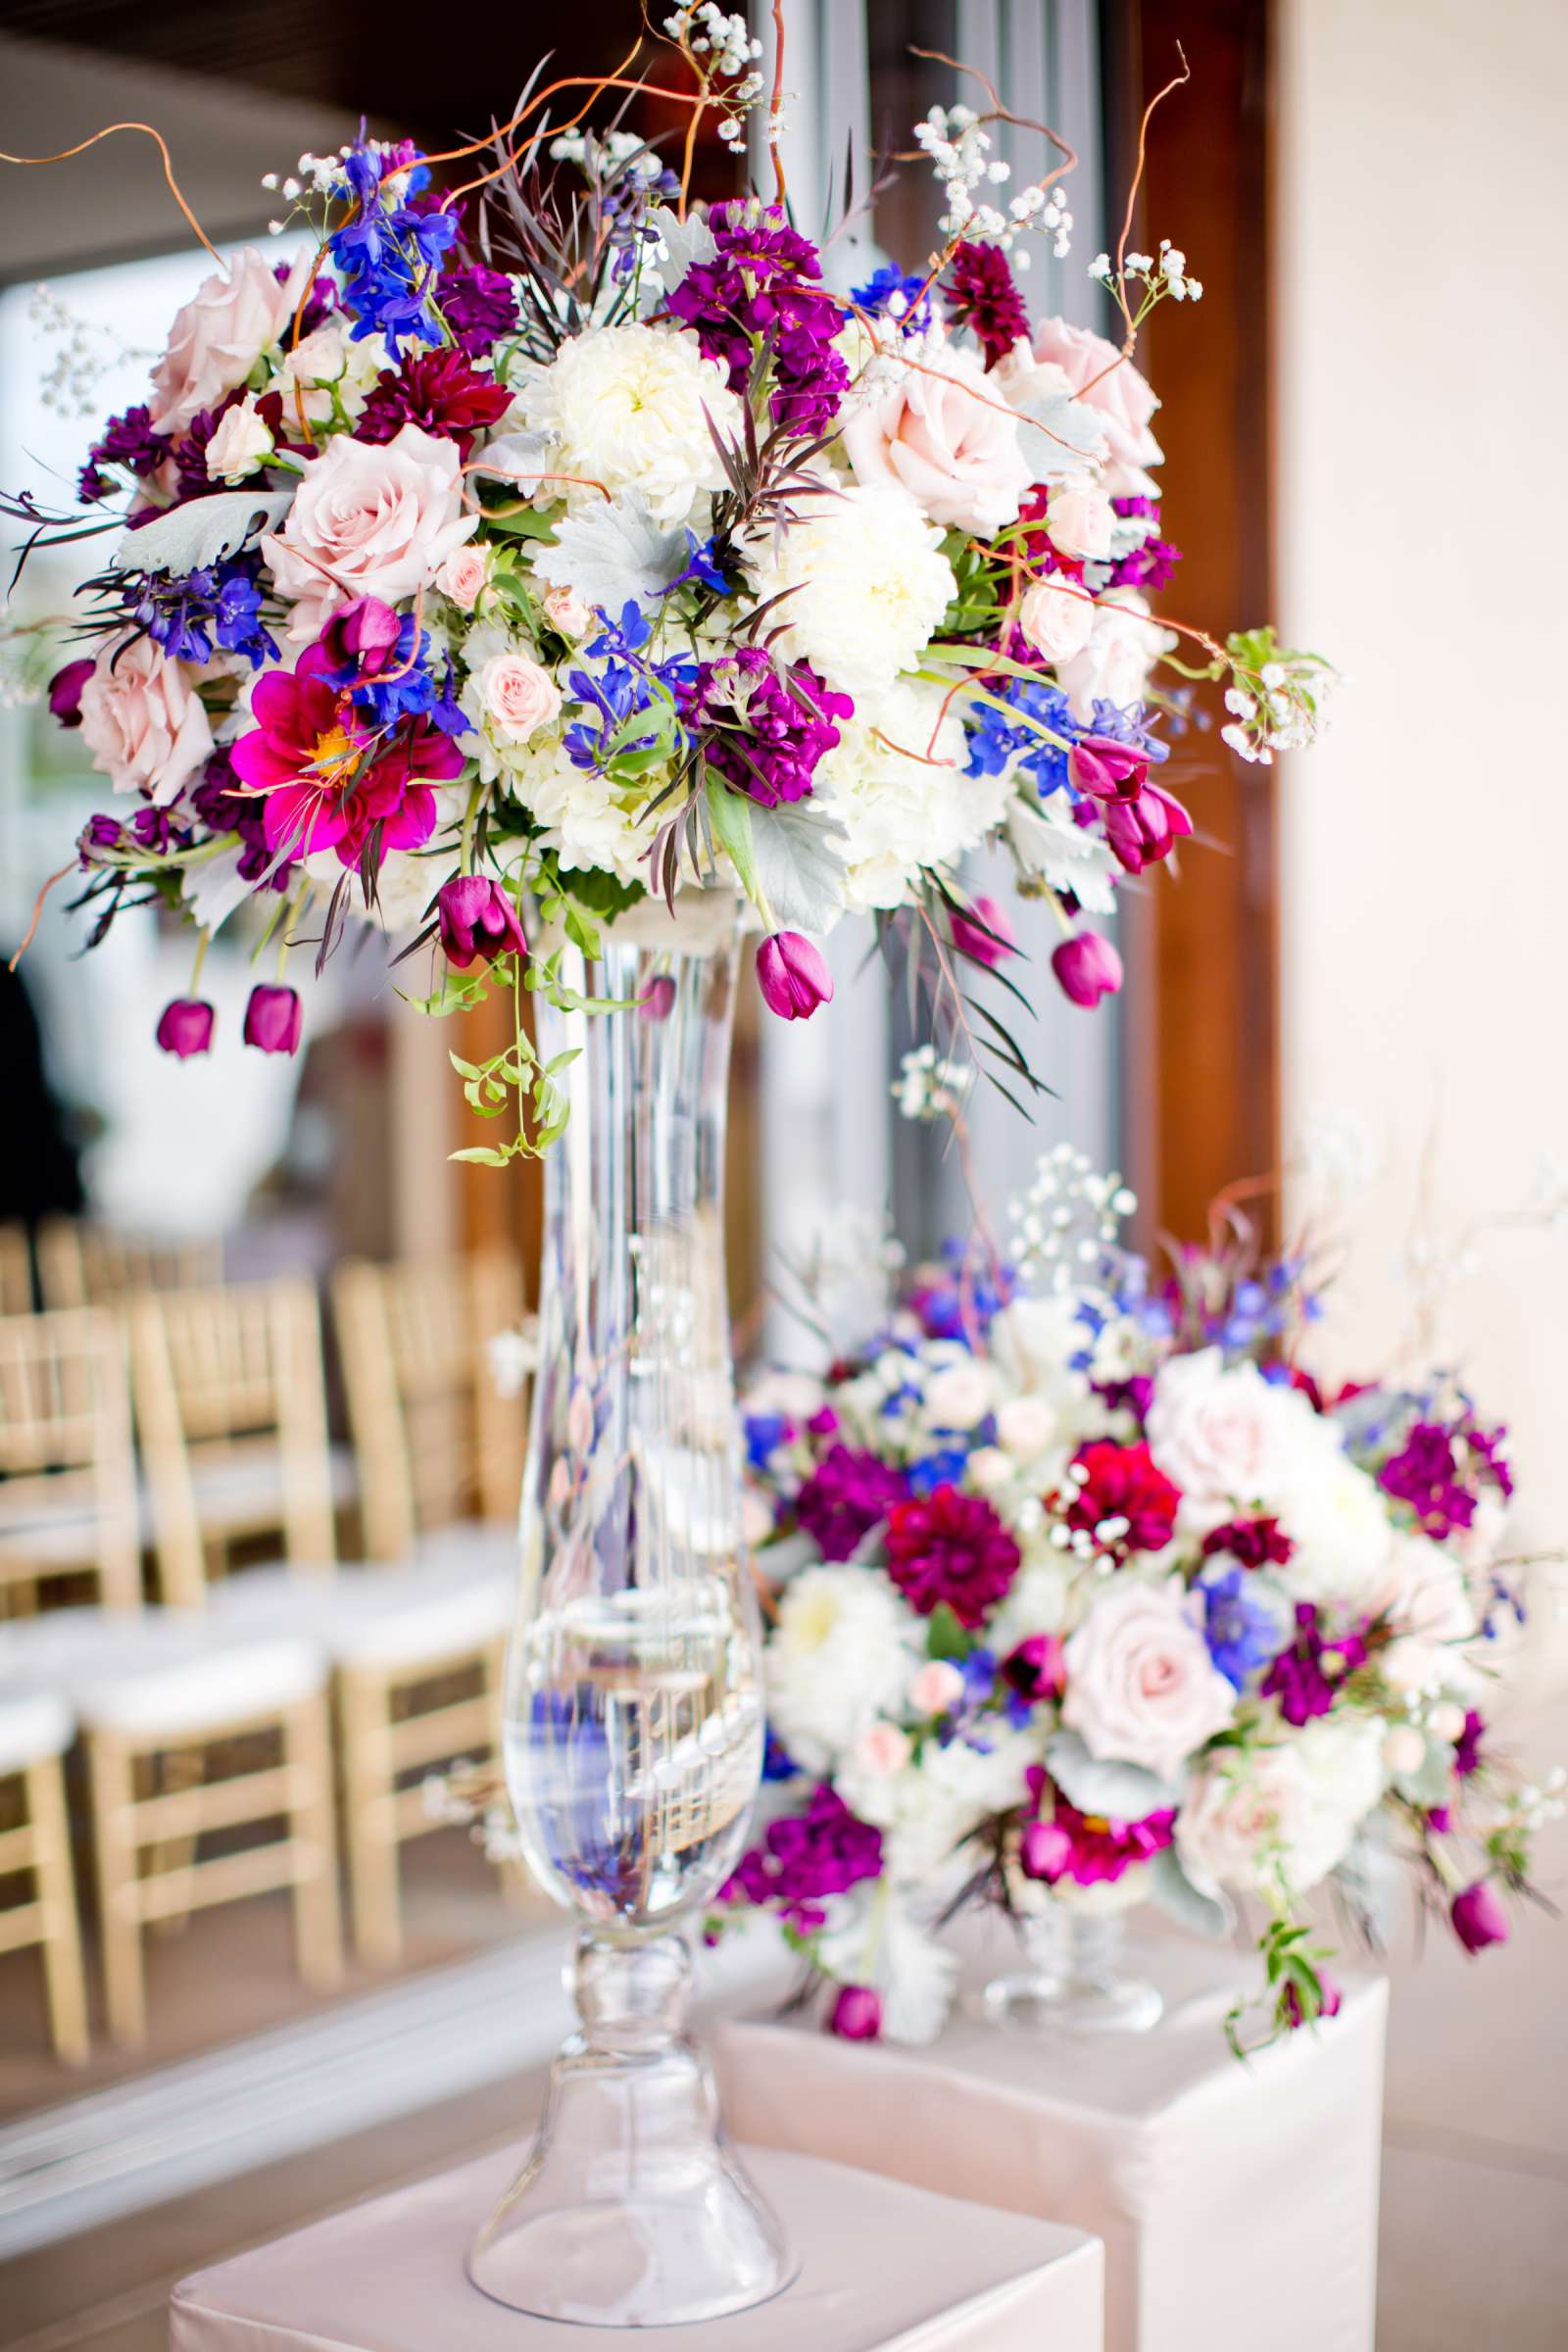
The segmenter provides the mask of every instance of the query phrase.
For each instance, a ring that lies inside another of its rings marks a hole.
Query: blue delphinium
[[[437,207],[421,207],[410,202],[429,185],[429,174],[415,148],[388,149],[362,139],[349,148],[343,162],[343,185],[335,192],[358,209],[328,239],[330,254],[343,275],[345,309],[354,317],[353,336],[357,341],[379,331],[397,361],[405,338],[435,345],[444,339],[435,300],[435,283],[459,234],[456,214]],[[391,203],[383,180],[392,171],[407,174],[403,195]]]
[[[200,664],[212,660],[215,650],[246,658],[254,669],[280,652],[263,617],[262,558],[254,549],[185,574],[140,574],[124,582],[126,616],[171,658]]]
[[[1202,1582],[1205,1641],[1215,1667],[1239,1690],[1250,1675],[1264,1666],[1281,1646],[1282,1629],[1278,1612],[1268,1599],[1250,1587],[1249,1571],[1239,1566]]]
[[[919,273],[906,274],[891,264],[876,270],[865,283],[852,291],[851,302],[870,316],[891,316],[897,319],[906,334],[925,330],[931,320],[931,306],[925,278]]]

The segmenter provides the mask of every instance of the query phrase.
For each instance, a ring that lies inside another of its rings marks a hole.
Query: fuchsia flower
[[[886,1541],[888,1574],[915,1611],[926,1616],[945,1604],[966,1630],[975,1631],[1010,1587],[1022,1559],[1018,1545],[992,1505],[983,1498],[964,1494],[952,1485],[941,1485],[928,1496],[896,1502],[889,1511]]]
[[[1063,1640],[1058,1635],[1044,1633],[1028,1637],[1014,1647],[1003,1661],[1000,1670],[1003,1679],[1017,1695],[1032,1703],[1060,1697],[1065,1689],[1066,1673]]]
[[[507,891],[488,877],[461,874],[446,881],[437,895],[437,918],[441,947],[449,962],[459,969],[466,969],[477,959],[489,961],[506,955],[526,956],[526,947],[515,905]]]
[[[457,776],[464,761],[455,740],[418,715],[388,735],[372,730],[325,676],[332,658],[322,642],[308,648],[293,671],[270,671],[258,682],[251,701],[257,727],[234,742],[231,762],[241,781],[266,797],[264,818],[268,848],[302,857],[335,847],[342,865],[356,865],[374,833],[380,850],[419,848],[436,827],[436,806],[430,784]]]
[[[288,986],[261,984],[253,988],[248,1001],[243,1027],[243,1043],[266,1053],[292,1055],[298,1051],[302,1032],[302,1004],[297,992]]]
[[[843,1985],[839,1991],[830,2017],[830,2032],[841,2037],[855,2039],[877,2039],[882,2032],[883,2008],[881,1996],[874,1986],[862,1985]]]
[[[1473,1955],[1493,1944],[1507,1942],[1510,1935],[1509,1922],[1499,1898],[1489,1882],[1483,1879],[1462,1889],[1453,1899],[1450,1909],[1451,1926],[1465,1950]]]
[[[1336,1980],[1325,1971],[1318,1973],[1319,1997],[1312,2022],[1335,2017],[1343,2007],[1343,1993]],[[1295,1983],[1287,1983],[1280,1997],[1279,2009],[1281,2020],[1289,2031],[1297,2031],[1308,2021]]]
[[[837,1563],[851,1559],[864,1538],[885,1519],[893,1504],[904,1499],[908,1492],[904,1474],[873,1453],[857,1451],[839,1444],[832,1446],[795,1499],[798,1525],[816,1543],[825,1561]]]
[[[834,987],[832,976],[823,956],[810,941],[795,931],[782,931],[764,940],[757,953],[757,978],[765,1003],[771,1011],[783,1019],[808,1018],[820,1004],[833,1001]]]
[[[403,625],[400,616],[380,599],[365,596],[338,609],[324,624],[317,647],[324,659],[319,668],[337,684],[379,676],[391,662]]]
[[[1006,958],[1017,954],[1014,934],[1004,909],[993,899],[984,895],[975,897],[969,914],[954,908],[949,912],[952,943],[959,952],[989,968],[994,968]]]
[[[1069,781],[1079,793],[1099,804],[1107,843],[1124,869],[1135,874],[1168,855],[1176,839],[1192,833],[1192,818],[1179,801],[1149,779],[1150,755],[1139,747],[1109,737],[1090,735],[1080,738],[1068,755]]]
[[[182,1059],[211,1052],[216,1017],[213,1005],[205,1001],[189,999],[172,1001],[164,1009],[156,1026],[156,1042],[162,1051]]]
[[[1119,992],[1124,976],[1122,961],[1115,947],[1102,935],[1088,929],[1060,942],[1050,958],[1055,979],[1071,1003],[1083,1008],[1094,1009],[1103,996]]]
[[[1053,1886],[1065,1878],[1080,1886],[1116,1882],[1133,1865],[1148,1861],[1174,1842],[1175,1808],[1163,1808],[1135,1821],[1108,1820],[1085,1815],[1053,1788],[1043,1766],[1029,1766],[1026,1779],[1032,1803],[1038,1808],[1050,1792],[1053,1811],[1050,1819],[1036,1819],[1023,1826],[1018,1856],[1025,1875]]]

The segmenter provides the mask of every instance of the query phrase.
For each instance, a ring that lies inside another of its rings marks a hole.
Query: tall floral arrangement
[[[432,953],[414,1000],[438,1014],[501,986],[518,1006],[514,1042],[462,1078],[503,1139],[470,1155],[498,1160],[547,1145],[564,1113],[520,1014],[525,991],[561,992],[556,941],[586,947],[636,902],[717,885],[744,895],[763,935],[757,977],[773,1013],[807,1017],[833,993],[816,939],[846,915],[870,915],[898,941],[945,1052],[976,1041],[1016,1078],[1033,1081],[984,992],[1008,985],[1009,924],[960,879],[968,852],[1004,841],[1022,891],[1060,921],[1054,971],[1073,1002],[1091,1005],[1122,980],[1103,918],[1122,880],[1162,862],[1192,825],[1162,774],[1195,679],[1223,690],[1228,742],[1261,760],[1312,731],[1325,669],[1257,629],[1221,644],[1156,611],[1178,556],[1161,532],[1155,398],[1131,357],[1150,309],[1201,295],[1179,251],[1098,257],[1118,340],[1030,311],[1022,291],[1031,243],[1068,249],[1062,165],[1014,194],[990,140],[1005,107],[935,109],[914,134],[944,187],[943,241],[914,274],[883,270],[840,295],[793,216],[776,155],[783,89],[764,93],[745,21],[705,1],[667,17],[664,52],[646,73],[539,81],[492,144],[432,154],[361,136],[280,183],[282,261],[249,248],[218,268],[174,319],[144,400],[104,425],[87,452],[74,514],[12,499],[32,543],[109,535],[49,701],[114,793],[77,847],[95,940],[124,906],[150,902],[187,917],[199,942],[189,995],[164,1012],[158,1042],[182,1056],[213,1046],[200,953],[248,903],[279,969],[257,986],[244,1033],[262,1051],[295,1051],[301,1028],[286,959],[307,939],[324,958],[352,920],[375,921]],[[774,189],[706,206],[689,200],[694,138],[707,116],[738,156],[754,110],[767,110]],[[622,125],[642,98],[685,121],[671,156]]]
[[[955,1967],[931,1927],[966,1898],[1026,1916],[1053,1904],[1099,1915],[1153,1899],[1199,1930],[1221,1932],[1238,1904],[1258,1928],[1271,2033],[1331,2013],[1339,1997],[1303,1904],[1327,1881],[1374,1936],[1402,1875],[1472,1953],[1508,1936],[1505,1897],[1527,1893],[1530,1833],[1561,1805],[1562,1772],[1532,1788],[1512,1772],[1489,1723],[1495,1635],[1520,1609],[1502,1548],[1512,1480],[1504,1441],[1453,1376],[1323,1387],[1308,1366],[1321,1302],[1303,1255],[1260,1262],[1242,1226],[1181,1255],[1163,1280],[1116,1238],[1132,1196],[1064,1146],[1041,1164],[1005,1262],[972,1243],[915,1275],[871,1340],[842,1352],[825,1376],[767,1372],[745,1402],[754,1536],[774,1592],[767,1660],[772,1818],[731,1882],[711,1929],[754,1907],[771,1912],[812,1971],[838,1987],[832,2018],[840,2032],[924,2037],[941,2022]]]

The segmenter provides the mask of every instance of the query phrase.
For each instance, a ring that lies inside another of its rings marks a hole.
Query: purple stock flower
[[[212,1046],[215,1022],[215,1009],[211,1004],[199,999],[173,1000],[163,1010],[155,1031],[156,1042],[162,1051],[182,1059],[209,1053]]]
[[[80,703],[82,687],[97,665],[92,658],[80,658],[65,664],[50,680],[47,692],[48,705],[52,715],[65,727],[74,728],[80,725]]]
[[[1461,1890],[1454,1898],[1450,1907],[1450,1921],[1456,1936],[1466,1951],[1473,1955],[1493,1944],[1503,1943],[1509,1939],[1510,1928],[1506,1913],[1498,1896],[1488,1881],[1482,1879]]]
[[[1181,559],[1181,550],[1158,535],[1159,503],[1145,496],[1130,496],[1111,500],[1115,513],[1125,518],[1149,518],[1155,527],[1140,546],[1116,562],[1111,570],[1108,586],[1131,586],[1159,592],[1168,585],[1176,564]]]
[[[829,2021],[831,2033],[840,2037],[854,2039],[877,2039],[881,2034],[883,2019],[883,2005],[880,1993],[873,1985],[846,1984],[838,1992]]]
[[[768,1009],[782,1019],[808,1018],[819,1005],[832,1001],[835,986],[825,959],[811,942],[797,932],[782,931],[764,940],[758,951],[756,968],[758,983]]]
[[[670,312],[697,331],[705,355],[725,364],[732,388],[743,388],[752,368],[754,337],[759,337],[771,359],[774,378],[771,408],[774,421],[806,437],[829,426],[849,382],[847,365],[833,346],[842,321],[836,304],[822,285],[818,249],[787,223],[781,210],[749,199],[712,205],[708,218],[716,248],[713,260],[696,265],[667,298]]]
[[[747,1851],[720,1891],[719,1899],[733,1905],[744,1901],[776,1907],[783,1919],[805,1936],[812,1933],[826,1922],[826,1899],[842,1893],[860,1881],[879,1876],[882,1865],[882,1832],[852,1813],[828,1783],[821,1783],[812,1791],[805,1812],[781,1817],[768,1825],[761,1844]]]
[[[264,798],[243,788],[236,776],[226,748],[220,748],[206,761],[201,782],[188,794],[192,810],[212,834],[238,834],[241,850],[238,866],[239,877],[255,886],[281,892],[288,890],[294,870],[292,853],[279,858],[270,850],[266,838]]]
[[[1454,1748],[1453,1769],[1455,1776],[1462,1779],[1471,1777],[1479,1770],[1482,1762],[1482,1744],[1486,1731],[1485,1723],[1479,1712],[1472,1708],[1466,1711],[1463,1728]]]
[[[904,1474],[870,1452],[857,1451],[835,1443],[796,1497],[795,1512],[799,1525],[817,1544],[825,1561],[840,1562],[850,1559],[865,1537],[885,1520],[892,1506],[906,1497],[908,1489]]]
[[[526,948],[515,905],[505,889],[485,875],[458,875],[445,882],[437,895],[437,917],[441,946],[448,961],[459,969],[467,969],[477,958],[489,962],[506,955],[525,956]]]
[[[1260,1695],[1277,1698],[1285,1720],[1296,1728],[1329,1712],[1343,1676],[1363,1664],[1367,1654],[1364,1640],[1354,1633],[1330,1642],[1323,1640],[1316,1604],[1302,1602],[1296,1605],[1296,1633],[1290,1645],[1276,1656],[1260,1686]],[[1335,1661],[1332,1674],[1325,1666],[1325,1658]]]
[[[110,421],[99,441],[92,445],[79,478],[79,494],[84,502],[92,503],[114,494],[119,485],[101,475],[100,466],[114,466],[140,479],[155,474],[172,454],[173,445],[169,437],[153,429],[150,411],[145,405],[137,405]]]
[[[798,801],[811,793],[814,772],[822,755],[840,741],[836,721],[854,714],[852,698],[828,690],[814,669],[803,662],[782,671],[761,648],[743,647],[713,662],[701,664],[694,681],[680,692],[683,718],[701,737],[705,760],[732,788],[765,808]]]
[[[297,1052],[302,1036],[302,1004],[296,991],[284,985],[258,984],[251,991],[244,1018],[243,1043],[265,1053],[292,1055]]]
[[[482,267],[446,272],[440,283],[440,312],[459,348],[471,359],[488,353],[494,344],[516,331],[518,323],[517,300],[510,279],[502,272]]]
[[[1084,930],[1060,942],[1052,955],[1051,963],[1058,984],[1071,1003],[1084,1009],[1094,1009],[1104,996],[1119,992],[1124,976],[1122,961],[1113,944],[1093,930]]]
[[[1467,1421],[1456,1433],[1436,1422],[1420,1421],[1408,1431],[1403,1446],[1386,1461],[1378,1475],[1383,1491],[1407,1504],[1425,1534],[1440,1542],[1456,1530],[1468,1529],[1473,1523],[1479,1498],[1455,1450],[1455,1436],[1485,1467],[1485,1475],[1507,1497],[1512,1492],[1512,1478],[1500,1448],[1505,1430],[1488,1432]]]

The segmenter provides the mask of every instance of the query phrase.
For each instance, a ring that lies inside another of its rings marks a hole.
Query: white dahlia
[[[826,1772],[853,1748],[882,1711],[898,1713],[906,1685],[923,1651],[920,1626],[887,1582],[857,1567],[825,1564],[806,1569],[786,1585],[765,1658],[769,1719],[788,1752],[808,1771]]]
[[[816,791],[848,837],[839,846],[846,862],[845,905],[853,912],[897,906],[909,897],[921,868],[948,865],[980,843],[1000,820],[1011,787],[1005,778],[966,775],[964,732],[956,709],[943,710],[944,688],[900,679],[879,699],[874,724],[858,715],[840,724],[840,743],[825,755],[817,770]]]
[[[891,485],[846,489],[805,504],[801,518],[758,550],[758,600],[785,597],[768,617],[779,630],[783,655],[810,662],[831,687],[852,695],[861,721],[877,717],[900,673],[916,665],[956,593],[955,576],[941,549],[942,535],[906,492]]]
[[[729,435],[738,429],[742,410],[720,364],[704,358],[697,336],[688,329],[628,324],[591,329],[564,343],[552,365],[536,369],[520,390],[511,420],[552,435],[550,466],[562,475],[579,479],[543,484],[540,498],[564,498],[571,508],[601,501],[600,485],[612,496],[635,487],[657,521],[683,522],[700,495],[721,488],[725,479],[709,424]]]

